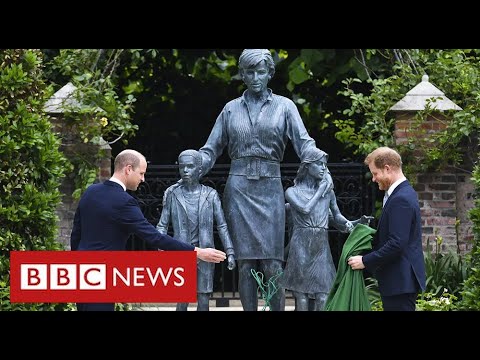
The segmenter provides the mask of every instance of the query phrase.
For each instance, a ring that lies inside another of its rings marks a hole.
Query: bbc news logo
[[[54,302],[58,303],[73,302],[196,302],[197,277],[196,256],[195,251],[10,251],[10,299],[12,303]]]

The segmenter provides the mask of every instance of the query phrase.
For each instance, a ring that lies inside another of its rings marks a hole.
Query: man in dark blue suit
[[[166,234],[161,234],[144,216],[137,202],[126,190],[135,191],[144,178],[147,168],[146,158],[140,153],[134,150],[127,149],[118,154],[115,159],[113,176],[103,183],[90,185],[81,198],[75,214],[70,243],[72,251],[83,250],[100,250],[104,251],[121,250],[126,250],[126,244],[130,235],[134,234],[146,241],[154,247],[162,250],[195,251],[198,259],[208,262],[218,263],[226,259],[226,253],[213,248],[200,248],[173,238]],[[115,303],[77,303],[77,310],[82,311],[114,311]]]
[[[384,204],[383,210],[378,223],[377,230],[373,243],[373,251],[363,256],[359,255],[350,257],[348,263],[352,269],[356,270],[365,268],[377,278],[384,311],[414,311],[418,293],[425,290],[426,277],[421,234],[421,217],[417,194],[403,174],[401,156],[394,150],[387,147],[380,147],[369,154],[364,161],[372,174],[372,181],[378,183],[379,189],[385,191]]]

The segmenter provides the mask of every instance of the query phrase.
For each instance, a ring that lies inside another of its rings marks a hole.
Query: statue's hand
[[[345,223],[346,231],[350,232],[349,233],[353,231],[354,227],[354,224],[350,221],[348,221]]]
[[[347,222],[346,226],[348,231],[351,232],[356,225],[360,223],[368,226],[370,223],[374,218],[373,216],[362,215],[361,217],[355,220],[349,222],[352,226],[352,228],[350,230],[348,227]]]
[[[367,225],[369,225],[372,220],[374,220],[374,217],[372,216],[362,215],[361,219],[360,217],[359,223]]]
[[[236,266],[235,258],[234,255],[228,255],[227,259],[228,263],[229,264],[227,266],[228,270],[233,270]]]
[[[322,195],[322,197],[323,197],[331,191],[334,187],[333,180],[330,173],[327,168],[327,170],[323,179],[322,178],[322,183],[326,184],[325,187],[325,189]]]

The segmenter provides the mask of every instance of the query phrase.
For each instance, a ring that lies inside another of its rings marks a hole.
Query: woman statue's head
[[[257,66],[260,62],[265,61],[269,72],[270,78],[274,76],[275,70],[275,64],[272,57],[271,52],[267,49],[245,49],[242,53],[239,58],[239,65],[240,75],[243,75],[244,70]]]

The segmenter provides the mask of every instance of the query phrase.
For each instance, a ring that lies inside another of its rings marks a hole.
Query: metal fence
[[[353,220],[359,218],[362,214],[372,215],[375,209],[376,189],[366,178],[367,169],[363,164],[355,163],[329,163],[328,167],[332,175],[337,202],[341,212],[348,219]],[[162,200],[165,189],[179,180],[178,165],[149,165],[145,178],[145,182],[140,185],[136,192],[131,193],[138,201],[143,212],[148,221],[154,225],[158,223],[162,209]],[[238,299],[237,284],[238,275],[235,268],[232,272],[226,268],[226,262],[216,265],[214,283],[214,296],[218,304],[227,303],[232,299]],[[228,177],[229,164],[218,164],[201,180],[202,184],[215,188],[221,197]],[[336,266],[347,234],[341,233],[335,229],[329,229],[330,236],[329,241],[333,259]],[[282,183],[285,189],[292,186],[299,164],[288,164],[281,164]],[[149,249],[144,241],[132,235],[128,242],[128,250],[145,250]],[[215,232],[215,243],[217,248],[222,249],[221,241]],[[173,234],[170,229],[169,234]]]

